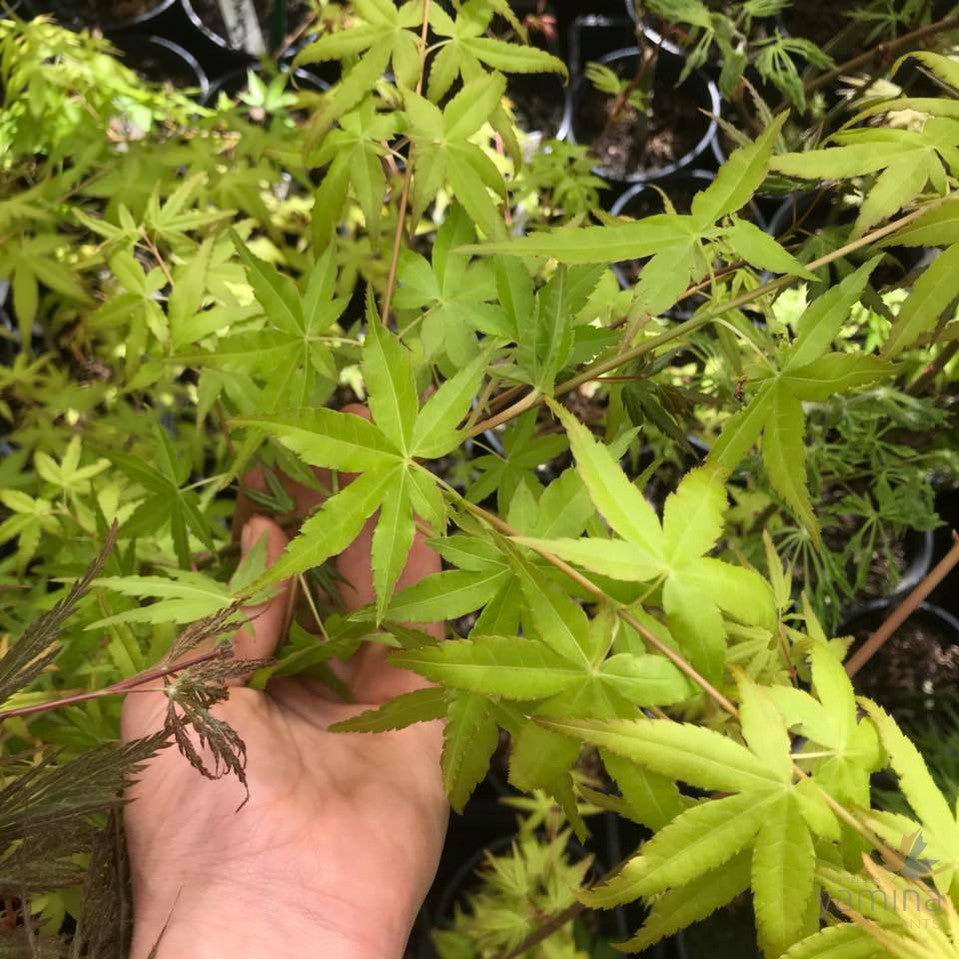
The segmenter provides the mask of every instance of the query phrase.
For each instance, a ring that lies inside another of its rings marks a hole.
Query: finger
[[[266,659],[273,655],[282,637],[286,625],[290,599],[290,582],[286,579],[277,584],[276,591],[265,603],[243,609],[247,621],[235,635],[233,645],[234,657],[243,660]],[[241,551],[244,558],[265,538],[267,570],[273,566],[283,552],[288,542],[286,535],[276,523],[262,516],[254,516],[244,524],[241,534]],[[229,680],[231,685],[243,684],[245,676]]]
[[[413,672],[392,666],[387,659],[390,648],[378,643],[367,643],[354,655],[352,685],[354,694],[361,702],[374,704],[430,684]],[[376,521],[370,521],[353,544],[337,559],[341,575],[351,584],[349,589],[345,585],[341,591],[350,609],[357,609],[374,601],[371,567],[372,532]],[[440,557],[428,544],[424,536],[417,531],[409,553],[406,565],[396,584],[397,591],[416,583],[425,576],[441,571]],[[438,639],[443,637],[443,623],[423,624],[424,629]]]

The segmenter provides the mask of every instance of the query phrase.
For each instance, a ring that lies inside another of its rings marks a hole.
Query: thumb
[[[285,580],[277,584],[277,592],[266,602],[243,610],[248,622],[234,636],[234,655],[239,659],[264,659],[272,656],[281,640],[286,623],[290,592],[290,582]],[[262,516],[253,516],[244,525],[241,535],[241,554],[245,557],[266,537],[266,564],[268,569],[274,565],[285,548],[288,541],[284,532],[277,524]]]

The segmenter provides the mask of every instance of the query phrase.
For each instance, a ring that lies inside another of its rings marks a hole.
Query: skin
[[[272,681],[263,693],[237,685],[215,712],[237,730],[247,746],[250,800],[238,810],[246,794],[236,779],[206,780],[172,748],[154,757],[132,789],[125,813],[134,895],[133,959],[146,959],[159,938],[158,956],[198,959],[322,956],[326,959],[388,959],[402,956],[412,923],[436,872],[449,813],[440,778],[441,725],[434,722],[380,735],[329,733],[328,726],[421,685],[419,678],[386,663],[384,648],[370,644],[338,668],[359,704],[343,704],[324,686],[308,679],[285,678]],[[234,637],[234,653],[241,658],[270,657],[281,639],[292,591],[285,582],[269,603],[250,611],[250,624]],[[347,606],[358,608],[373,599],[370,553],[373,521],[337,560]],[[162,726],[167,699],[156,690],[128,695],[123,714],[124,739],[145,736]],[[244,554],[266,535],[268,562],[274,563],[288,541],[280,525],[250,513],[249,502],[238,502],[237,519]],[[417,537],[398,587],[407,586],[440,568],[438,556]],[[300,517],[317,504],[316,493],[290,483]],[[246,483],[263,487],[262,477],[253,474]],[[440,637],[441,626],[426,627]]]

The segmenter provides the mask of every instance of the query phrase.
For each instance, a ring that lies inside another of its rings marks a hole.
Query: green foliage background
[[[119,697],[103,694],[236,623],[237,606],[281,577],[300,577],[303,595],[332,594],[316,636],[307,609],[256,681],[305,670],[334,682],[326,663],[370,640],[393,646],[392,660],[436,683],[340,725],[345,736],[444,719],[443,781],[457,811],[485,775],[501,729],[511,734],[510,783],[549,796],[581,837],[583,799],[645,826],[652,836],[617,875],[578,894],[591,909],[643,898],[651,910],[626,949],[654,944],[751,889],[761,950],[768,957],[956,956],[959,825],[917,750],[876,703],[858,700],[841,665],[849,640],[833,637],[842,605],[865,593],[870,562],[910,530],[935,527],[930,480],[954,472],[948,436],[959,279],[959,67],[954,56],[921,51],[890,70],[924,69],[938,95],[855,100],[829,125],[788,53],[826,70],[829,56],[773,37],[749,44],[760,3],[721,17],[695,1],[654,11],[692,29],[692,66],[718,46],[728,96],[744,55],[787,101],[779,112],[756,100],[757,130],[727,130],[736,148],[687,213],[665,210],[635,221],[602,212],[586,149],[557,144],[527,163],[511,115],[508,76],[567,70],[527,37],[505,0],[435,3],[356,0],[296,56],[296,66],[338,61],[343,75],[326,95],[253,79],[243,99],[208,106],[138,81],[99,40],[41,21],[0,20],[0,276],[10,281],[9,362],[0,368],[4,456],[0,469],[0,682],[4,787],[0,792],[1,883],[51,950],[65,914],[84,912],[122,937],[98,864],[113,861],[116,830],[103,824],[121,783],[161,742],[117,748]],[[264,511],[289,512],[285,475],[328,495],[270,572],[257,557],[238,569],[230,518],[251,467],[263,469],[268,490],[250,494]],[[920,829],[936,872],[918,879],[942,907],[923,927],[870,898],[823,918],[819,902],[843,889],[900,890],[910,883],[895,850]],[[791,182],[830,191],[839,217],[825,229],[772,238],[746,217],[751,200]],[[356,613],[339,608],[329,563],[373,516],[374,604]],[[210,716],[226,666],[198,661],[176,694],[167,739]],[[394,588],[417,529],[444,558],[444,570],[404,590]],[[870,808],[869,775],[895,771],[908,814]],[[610,787],[601,791],[573,776],[584,749],[599,750]],[[242,776],[242,745],[224,733],[213,744],[222,767]],[[880,277],[911,248],[936,251],[907,276]],[[636,286],[620,290],[609,264],[641,260]],[[351,397],[368,403],[371,420],[338,410]],[[409,624],[447,621],[444,643]],[[92,861],[85,894],[77,871]],[[690,441],[709,448],[698,464]]]

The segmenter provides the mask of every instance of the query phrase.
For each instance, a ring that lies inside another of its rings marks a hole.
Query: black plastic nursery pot
[[[177,4],[180,0],[23,0],[21,15],[28,11],[37,14],[43,13],[52,15],[63,26],[74,28],[93,27],[108,31],[115,31],[142,27],[153,22]]]
[[[940,607],[923,602],[894,633],[853,678],[857,693],[870,697],[888,710],[907,728],[917,729],[927,725],[939,708],[954,702],[959,685],[959,619]],[[901,602],[901,596],[869,604],[849,616],[840,629],[838,634],[855,636],[852,654]]]
[[[194,91],[200,101],[206,98],[210,89],[210,81],[195,56],[174,41],[158,36],[131,33],[115,37],[113,41],[120,50],[127,65],[152,82],[169,83],[179,91]]]
[[[648,108],[643,118],[628,103],[617,110],[617,98],[598,90],[582,75],[573,82],[569,100],[569,140],[589,146],[598,160],[593,172],[611,182],[632,183],[663,178],[694,166],[699,158],[711,156],[711,144],[717,132],[716,118],[721,107],[718,89],[703,71],[695,70],[681,83],[677,83],[684,65],[681,57],[660,50],[657,59]],[[641,54],[637,47],[629,47],[613,51],[599,58],[598,62],[614,71],[622,80],[627,81],[637,73]]]
[[[296,32],[310,14],[310,6],[307,0],[182,0],[187,15],[199,31],[213,44],[221,49],[256,57],[280,48],[287,37]]]

